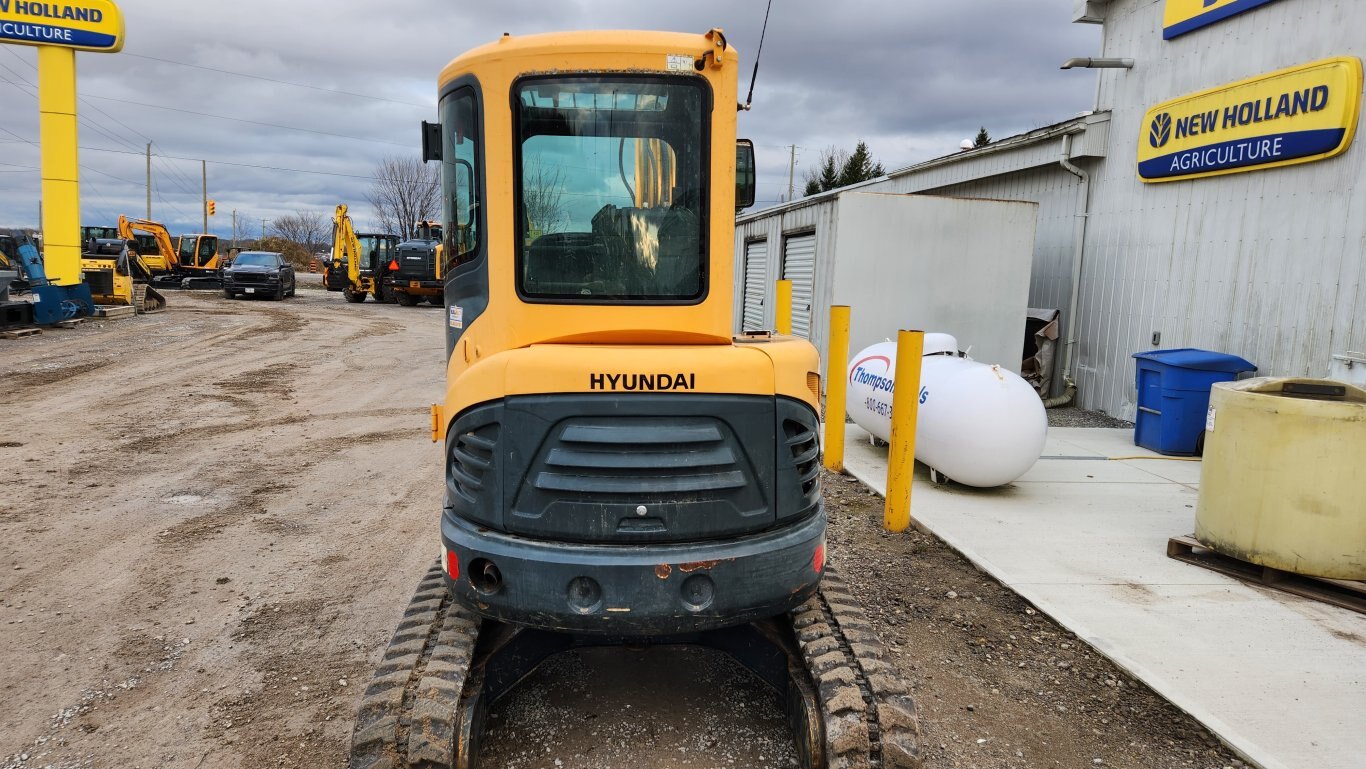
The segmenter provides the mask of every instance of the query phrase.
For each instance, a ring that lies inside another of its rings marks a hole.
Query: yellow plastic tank
[[[1215,384],[1211,391],[1194,536],[1215,551],[1252,563],[1311,576],[1348,580],[1366,580],[1366,390],[1346,383],[1312,379],[1263,377]]]

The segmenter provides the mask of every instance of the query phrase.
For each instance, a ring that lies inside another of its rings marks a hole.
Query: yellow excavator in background
[[[219,252],[219,237],[211,234],[186,234],[176,237],[176,246],[177,258],[182,267],[197,270],[211,270],[216,273],[222,262]]]
[[[137,314],[162,312],[166,306],[166,299],[150,285],[153,275],[152,270],[136,249],[136,241],[121,239],[93,238],[84,242],[81,263],[83,280],[90,288],[94,302],[101,305],[132,306]]]
[[[218,268],[217,236],[185,236],[195,247],[194,255],[182,262],[179,249],[173,241],[166,227],[158,222],[141,219],[130,219],[121,215],[118,222],[118,236],[124,240],[142,241],[136,236],[139,232],[152,236],[156,245],[156,253],[139,253],[152,274],[151,284],[159,288],[212,290],[221,288],[222,283]],[[201,243],[208,245],[208,241],[196,238],[212,239],[211,250],[203,259],[198,256]]]

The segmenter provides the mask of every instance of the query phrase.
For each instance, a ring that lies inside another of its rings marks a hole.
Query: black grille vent
[[[90,288],[91,292],[96,295],[109,296],[113,294],[113,274],[111,270],[89,270],[83,271],[83,278]]]
[[[542,469],[534,475],[533,484],[537,490],[596,498],[626,494],[638,499],[642,495],[706,495],[744,487],[747,481],[734,452],[716,423],[660,418],[629,420],[577,420],[563,428],[558,444],[548,452]]]
[[[452,459],[450,470],[451,490],[469,504],[474,505],[477,497],[484,487],[485,476],[492,465],[500,428],[498,423],[490,423],[460,435],[452,442]]]
[[[795,420],[788,419],[783,421],[783,426],[786,442],[798,472],[804,496],[813,493],[819,480],[819,446],[815,429]]]

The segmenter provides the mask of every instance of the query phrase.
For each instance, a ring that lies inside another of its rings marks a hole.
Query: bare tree
[[[814,169],[809,169],[805,174],[805,184],[804,195],[808,196],[836,188],[840,186],[839,182],[841,171],[848,163],[849,153],[832,145],[821,151],[818,166]]]
[[[366,196],[382,229],[386,233],[396,234],[405,240],[414,236],[416,222],[437,219],[441,193],[439,171],[439,164],[427,165],[415,156],[386,156],[376,166],[373,172],[374,178]]]
[[[273,219],[270,228],[272,234],[297,244],[310,251],[316,250],[326,243],[330,229],[330,224],[322,214],[314,211],[298,210],[293,214]]]
[[[549,234],[562,231],[567,223],[567,212],[562,200],[564,191],[560,168],[549,170],[538,160],[527,163],[524,178],[523,202],[530,229],[538,231],[542,234]]]

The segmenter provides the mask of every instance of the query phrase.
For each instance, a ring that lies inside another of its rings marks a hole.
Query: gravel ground
[[[427,407],[442,391],[441,315],[438,309],[346,304],[335,294],[303,289],[288,302],[230,302],[210,292],[172,292],[166,313],[0,342],[0,407],[19,419],[0,443],[0,649],[0,769],[344,767],[356,703],[434,550],[442,458],[427,438]],[[926,767],[1132,767],[1136,769],[1215,769],[1241,765],[1203,729],[930,536],[880,532],[881,500],[851,478],[826,477],[831,554],[916,689],[926,736]],[[551,661],[493,709],[485,767],[788,767],[793,759],[776,696],[726,657],[694,649],[620,649],[574,652]]]
[[[1050,427],[1088,427],[1111,428],[1134,428],[1134,423],[1116,418],[1102,412],[1082,409],[1074,406],[1067,406],[1047,410]]]

